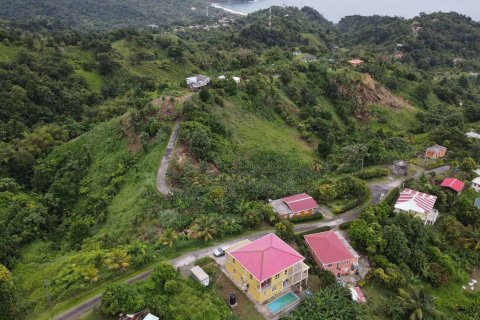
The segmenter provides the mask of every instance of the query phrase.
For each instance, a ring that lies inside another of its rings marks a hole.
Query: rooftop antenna
[[[268,27],[271,31],[272,19],[272,9],[270,6],[269,11],[269,18],[268,23]]]

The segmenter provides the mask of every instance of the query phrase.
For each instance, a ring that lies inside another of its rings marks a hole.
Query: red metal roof
[[[340,238],[335,231],[326,231],[328,232],[323,232],[304,236],[305,240],[310,248],[313,250],[313,254],[325,265],[339,262],[353,259],[359,257],[355,253],[350,250]]]
[[[395,208],[400,209],[406,211],[412,211],[422,213],[426,213],[431,212],[433,208],[438,197],[424,193],[411,189],[405,188],[401,193],[395,205]]]
[[[443,187],[447,187],[452,189],[457,192],[461,192],[463,189],[465,184],[461,181],[455,178],[445,178],[441,184],[440,186]]]
[[[258,280],[262,282],[295,264],[304,260],[304,257],[297,252],[282,240],[272,233],[230,252],[230,253],[240,264]]]
[[[318,207],[318,205],[314,199],[306,193],[301,193],[303,194],[299,194],[287,197],[281,199],[290,209],[293,213],[294,213],[311,209]]]
[[[351,291],[353,288],[352,296],[353,300],[360,303],[365,303],[366,301],[366,299],[360,287],[357,286],[357,287],[352,288]]]

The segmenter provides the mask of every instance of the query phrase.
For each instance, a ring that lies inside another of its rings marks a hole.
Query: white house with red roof
[[[301,193],[303,194],[299,194],[283,198],[271,201],[270,204],[273,208],[276,213],[282,218],[291,218],[301,216],[308,216],[314,214],[318,206],[317,202],[309,195],[305,193]]]
[[[437,198],[436,196],[431,195],[407,188],[405,188],[401,193],[394,207],[396,212],[412,213],[424,221],[425,225],[431,225],[435,223],[438,217],[438,210],[434,209]]]
[[[461,181],[455,178],[445,178],[440,185],[441,187],[448,188],[458,193],[460,193],[463,189],[465,184]]]
[[[354,269],[358,266],[358,262],[359,256],[340,233],[335,231],[328,231],[326,232],[317,233],[304,236],[305,240],[314,259],[322,268],[331,272],[337,276],[351,275]]]
[[[288,291],[295,286],[300,290],[302,282],[307,282],[309,267],[303,262],[305,258],[273,233],[271,233],[252,242],[246,240],[232,246],[226,252],[225,270],[227,275],[244,291],[253,299],[259,303],[263,303],[270,299]]]

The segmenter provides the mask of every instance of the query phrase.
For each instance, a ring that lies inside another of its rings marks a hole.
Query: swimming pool
[[[289,292],[284,295],[273,301],[267,304],[266,307],[271,313],[275,315],[285,309],[289,306],[295,302],[299,300],[299,297],[294,294],[295,293]]]

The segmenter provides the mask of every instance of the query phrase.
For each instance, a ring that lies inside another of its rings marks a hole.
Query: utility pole
[[[270,6],[269,11],[269,16],[268,25],[268,29],[271,30],[272,22],[272,9]]]
[[[209,17],[209,6],[207,6],[206,9],[206,16]]]
[[[48,306],[50,309],[51,305],[51,299],[49,291],[49,286],[48,281],[49,280],[45,279],[44,286],[47,296],[48,302]]]

